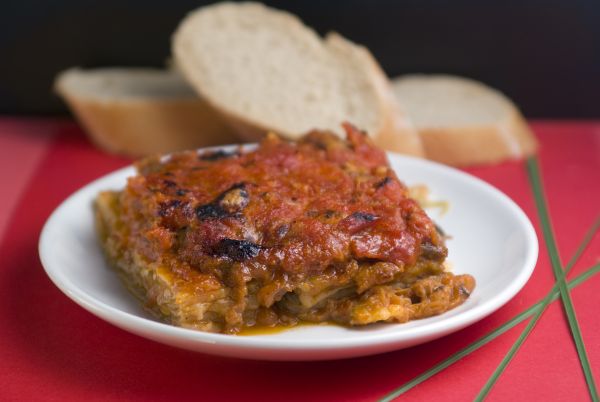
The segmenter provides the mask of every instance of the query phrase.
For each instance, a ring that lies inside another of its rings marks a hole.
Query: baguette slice
[[[60,73],[55,82],[55,91],[63,97],[95,143],[106,151],[136,157],[157,153],[165,153],[185,149],[239,142],[239,139],[206,102],[199,98],[184,80],[173,71],[156,69],[136,68],[108,68],[88,70],[74,68]]]
[[[368,132],[379,146],[390,150],[422,156],[422,147],[418,135],[394,99],[389,81],[367,49],[351,42],[336,34],[330,34],[324,40],[293,15],[255,3],[229,3],[225,2],[201,8],[188,15],[181,23],[173,37],[173,51],[177,66],[201,96],[209,102],[249,139],[255,140],[268,131],[274,131],[293,140],[312,129],[326,129],[342,136],[341,123],[347,121]]]
[[[416,74],[401,76],[393,81],[394,93],[416,126],[424,146],[427,158],[448,164],[461,166],[496,163],[504,160],[521,158],[534,154],[538,146],[534,135],[516,106],[502,93],[474,80],[448,75],[426,75]]]

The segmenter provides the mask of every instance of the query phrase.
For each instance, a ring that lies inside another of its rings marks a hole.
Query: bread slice
[[[293,15],[255,3],[229,3],[225,2],[201,8],[188,15],[181,23],[173,37],[173,52],[178,67],[201,96],[209,102],[249,139],[256,139],[271,130],[293,140],[312,129],[326,129],[342,135],[341,122],[347,121],[368,132],[377,144],[389,150],[416,155],[422,155],[422,148],[417,134],[391,95],[390,83],[368,51],[336,34],[329,35],[324,40]]]
[[[55,82],[55,89],[66,101],[87,131],[93,141],[102,148],[110,152],[136,157],[156,153],[164,153],[191,148],[239,142],[239,139],[206,102],[199,98],[184,80],[175,71],[144,68],[107,68],[88,70],[74,68],[60,73]]]
[[[422,140],[427,158],[448,164],[460,166],[495,163],[508,159],[522,158],[534,154],[538,146],[534,135],[516,106],[502,93],[474,80],[450,75],[426,75],[417,74],[401,76],[392,82],[395,94],[417,128]]]

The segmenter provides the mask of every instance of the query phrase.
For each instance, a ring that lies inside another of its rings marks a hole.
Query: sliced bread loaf
[[[341,123],[347,121],[368,132],[380,146],[390,150],[416,155],[422,155],[420,139],[393,98],[389,81],[367,50],[344,39],[338,35],[330,35],[324,40],[293,15],[255,3],[219,3],[195,10],[183,20],[173,37],[173,52],[178,67],[201,96],[209,102],[248,138],[255,139],[270,130],[293,139],[312,129],[328,129],[342,135]]]
[[[169,70],[133,68],[108,68],[89,70],[74,68],[60,73],[55,82],[55,90],[64,98],[95,143],[107,151],[136,157],[156,153],[164,153],[185,149],[239,142],[238,138],[206,102],[201,99],[178,74]]]
[[[506,159],[522,158],[535,153],[537,149],[537,141],[517,107],[502,93],[474,80],[450,75],[428,75],[417,74],[401,76],[392,82],[395,94],[417,128],[424,146],[427,158],[449,164],[463,166],[477,164],[496,163]]]

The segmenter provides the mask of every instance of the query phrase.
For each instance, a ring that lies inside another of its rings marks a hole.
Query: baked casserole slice
[[[347,140],[326,132],[312,131],[295,143],[269,135],[253,151],[186,151],[163,158],[146,159],[137,164],[138,174],[130,178],[122,191],[100,193],[96,201],[97,230],[108,261],[120,272],[128,287],[146,306],[163,320],[175,325],[206,331],[234,334],[247,327],[260,326],[294,325],[300,322],[328,322],[351,326],[382,322],[402,322],[440,314],[461,304],[474,289],[475,281],[470,275],[454,275],[444,268],[447,251],[443,238],[432,221],[414,200],[389,166],[384,152],[376,148],[365,134],[346,124]]]

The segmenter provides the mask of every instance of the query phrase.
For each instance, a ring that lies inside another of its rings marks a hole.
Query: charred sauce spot
[[[445,248],[441,245],[436,245],[432,244],[430,240],[424,240],[421,244],[420,249],[421,247],[421,254],[423,258],[434,261],[442,261],[445,259],[447,252]]]
[[[199,206],[195,210],[197,218],[201,220],[205,220],[213,218],[220,219],[228,216],[228,214],[222,207],[217,204],[211,203]]]
[[[385,177],[385,178],[375,184],[375,188],[378,189],[382,188],[383,187],[392,182],[392,178],[388,176]]]
[[[203,220],[214,218],[219,219],[227,217],[238,217],[241,211],[246,207],[249,202],[249,194],[244,183],[237,183],[222,193],[214,200],[210,203],[196,207],[196,215],[198,219]]]
[[[239,151],[236,150],[232,151],[221,150],[217,150],[215,151],[211,151],[205,152],[197,157],[199,158],[198,159],[205,161],[215,161],[240,155]]]
[[[377,219],[377,216],[373,214],[364,212],[356,212],[352,214],[348,217],[350,218],[357,221],[367,222],[371,222]]]
[[[189,190],[183,189],[177,189],[175,193],[178,196],[182,196],[189,192]]]
[[[378,216],[370,213],[364,212],[355,212],[343,219],[340,223],[349,233],[355,233],[367,227],[371,224],[378,219]]]
[[[181,206],[182,204],[182,200],[178,200],[174,199],[176,200],[165,201],[167,202],[162,202],[159,204],[158,215],[161,217],[165,217],[169,215],[173,212],[173,210]]]
[[[165,187],[169,188],[170,187],[174,187],[178,185],[173,181],[171,180],[163,180],[163,183]]]
[[[218,256],[227,257],[235,261],[240,262],[256,257],[259,253],[262,247],[260,245],[244,240],[239,240],[224,238],[215,245],[213,249],[214,254]]]

